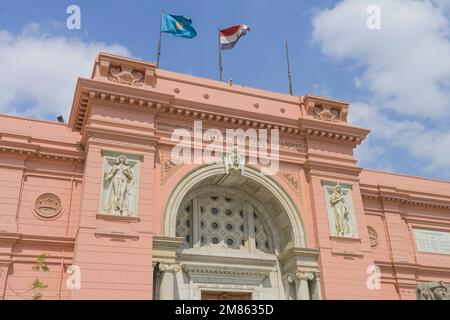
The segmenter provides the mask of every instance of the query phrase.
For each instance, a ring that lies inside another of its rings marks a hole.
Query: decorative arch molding
[[[210,177],[218,175],[223,175],[226,173],[223,164],[214,164],[199,167],[191,171],[184,176],[171,193],[165,207],[162,228],[163,236],[176,237],[176,221],[179,208],[185,196],[200,182]],[[268,176],[261,173],[258,169],[246,165],[243,176],[259,184],[264,187],[273,194],[285,212],[290,222],[292,230],[293,242],[294,247],[304,248],[307,246],[304,225],[301,218],[300,213],[293,201],[287,193],[278,183]]]

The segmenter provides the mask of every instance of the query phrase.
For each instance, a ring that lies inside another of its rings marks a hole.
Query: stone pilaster
[[[159,266],[159,270],[161,273],[161,281],[160,292],[159,297],[160,295],[160,300],[174,300],[175,296],[175,289],[176,273],[182,270],[178,264],[170,264],[160,263]]]
[[[311,300],[311,297],[309,289],[309,281],[314,279],[314,274],[309,272],[298,272],[295,279],[296,289],[297,300]]]
[[[288,273],[283,276],[283,282],[285,290],[287,300],[294,300],[296,299],[295,290],[295,275],[291,273]]]

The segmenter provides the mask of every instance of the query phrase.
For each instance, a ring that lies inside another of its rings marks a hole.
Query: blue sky
[[[446,0],[372,0],[268,1],[264,0],[230,1],[140,1],[136,0],[58,1],[5,1],[0,4],[0,67],[5,71],[0,81],[0,112],[40,118],[54,119],[59,113],[68,114],[77,76],[89,76],[95,54],[99,50],[111,51],[145,60],[155,61],[161,9],[191,18],[199,36],[193,39],[184,39],[165,34],[162,45],[161,68],[213,79],[218,79],[218,51],[217,28],[242,23],[249,25],[252,29],[233,49],[223,53],[224,79],[230,79],[239,84],[287,93],[288,89],[283,41],[288,39],[294,85],[294,95],[317,94],[345,100],[351,102],[350,119],[356,125],[373,129],[371,136],[357,154],[361,166],[440,179],[450,179],[450,138],[448,109],[450,105],[450,64],[445,60],[450,58],[449,6]],[[73,3],[81,8],[81,30],[68,30],[66,26],[66,8]],[[375,3],[381,10],[381,29],[376,31],[366,29],[367,7]],[[40,83],[27,91],[23,87],[27,84]]]

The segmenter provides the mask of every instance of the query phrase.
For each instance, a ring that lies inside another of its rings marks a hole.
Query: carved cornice
[[[84,162],[85,155],[83,151],[76,151],[76,144],[63,143],[55,144],[51,147],[47,146],[49,144],[54,143],[54,141],[35,139],[28,136],[18,135],[2,134],[0,137],[0,153],[8,154],[20,157],[29,158],[43,159],[63,161],[67,161],[75,163],[79,163]],[[9,136],[11,136],[21,141],[10,141]],[[46,143],[45,147],[41,146],[40,142]],[[74,150],[66,150],[69,148]],[[64,148],[59,147],[63,145]]]
[[[131,108],[136,111],[171,114],[180,116],[194,120],[214,121],[226,125],[238,126],[246,128],[263,129],[279,129],[281,134],[290,134],[294,136],[310,137],[337,141],[354,145],[360,144],[365,138],[369,131],[364,129],[357,128],[349,126],[331,125],[320,120],[303,118],[295,125],[291,125],[263,120],[259,120],[239,116],[225,115],[219,112],[209,111],[205,108],[200,110],[190,106],[176,106],[172,104],[174,96],[145,91],[145,95],[152,95],[152,98],[128,94],[113,93],[106,90],[90,88],[86,86],[90,82],[92,87],[97,83],[93,80],[82,79],[86,84],[81,90],[77,105],[72,106],[77,110],[71,117],[71,121],[70,125],[76,130],[81,130],[84,124],[90,103],[94,101],[117,105],[129,109]]]
[[[12,241],[13,242],[34,243],[34,244],[38,243],[42,245],[49,244],[56,245],[60,245],[75,246],[75,238],[65,237],[40,236],[36,235],[30,235],[18,233],[14,233],[0,232],[0,242],[8,242]]]
[[[406,274],[414,274],[416,275],[424,273],[422,272],[437,273],[448,273],[448,267],[428,265],[416,263],[412,263],[393,261],[387,261],[377,260],[373,262],[382,269],[391,270],[394,266],[398,272],[403,272]]]
[[[432,200],[428,198],[422,198],[416,197],[407,193],[402,192],[394,193],[376,193],[366,189],[361,188],[361,195],[363,199],[372,200],[385,201],[389,201],[396,202],[400,204],[417,206],[430,208],[445,209],[450,209],[450,201],[442,200]]]
[[[287,273],[307,272],[311,272],[318,271],[318,264],[319,250],[311,248],[305,248],[291,247],[277,256],[282,266],[282,270]]]
[[[41,150],[40,150],[39,146],[35,146],[31,151],[32,146],[29,148],[9,146],[0,146],[0,153],[2,153],[30,158],[47,160],[51,160],[66,161],[74,163],[82,163],[85,161],[85,157],[84,153],[80,152],[78,156],[64,154],[63,152],[57,154]]]
[[[158,250],[173,251],[174,252],[180,247],[184,240],[184,238],[180,237],[159,236],[154,235],[156,236],[153,236],[153,248],[154,250]]]

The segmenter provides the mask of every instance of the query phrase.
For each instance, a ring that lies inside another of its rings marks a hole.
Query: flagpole
[[[161,47],[162,32],[161,29],[162,22],[162,18],[164,11],[165,10],[161,10],[160,21],[160,30],[158,43],[157,54],[157,67],[159,68],[160,63]]]
[[[289,87],[289,91],[290,95],[293,95],[292,80],[290,66],[289,54],[288,49],[288,43],[289,42],[285,41],[285,47],[287,63],[288,73]]]
[[[222,81],[222,73],[223,69],[222,64],[222,52],[220,38],[220,26],[218,29],[219,48],[219,80]]]

